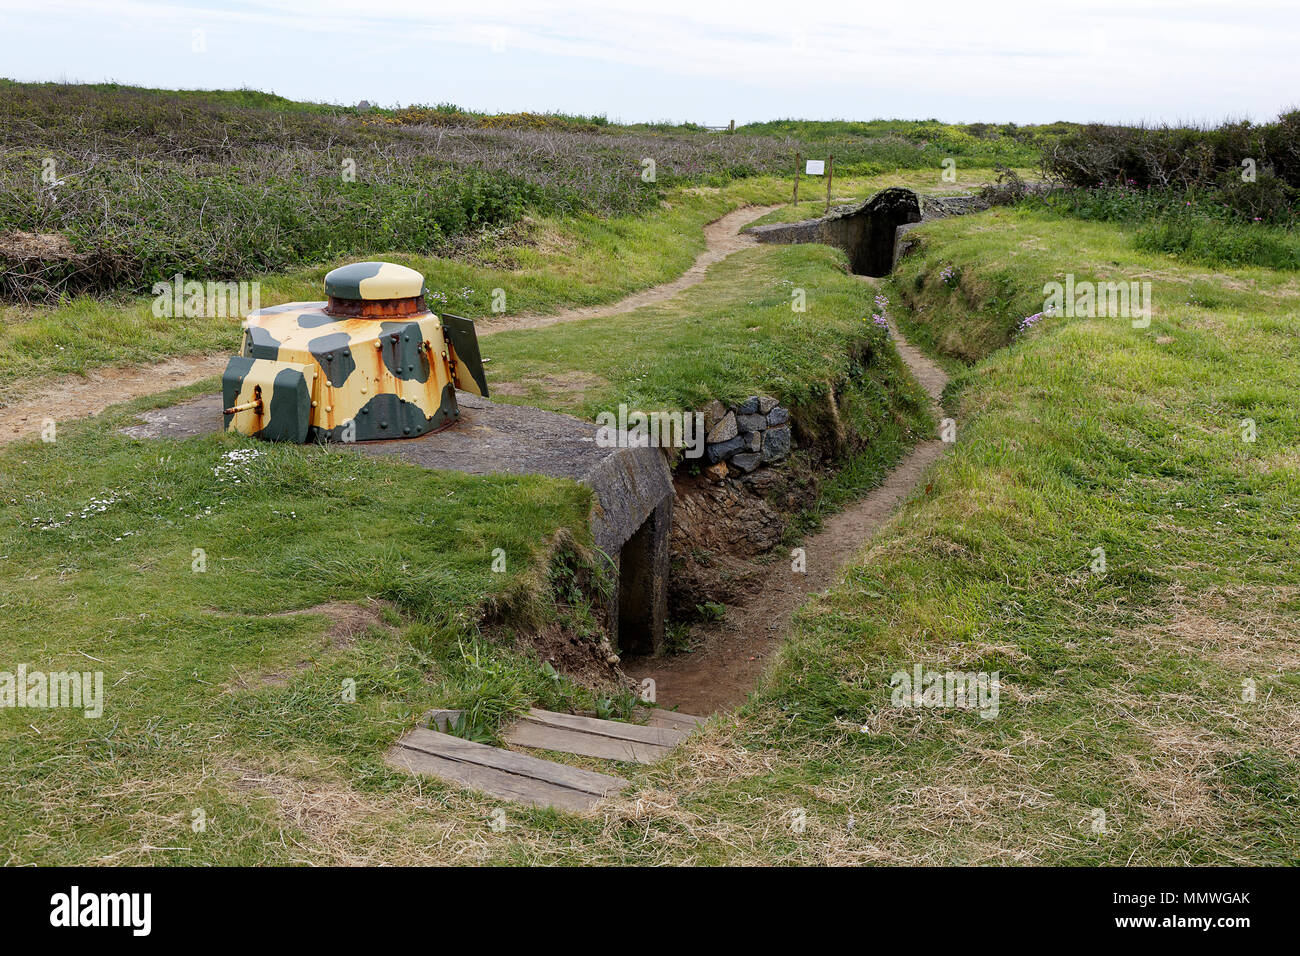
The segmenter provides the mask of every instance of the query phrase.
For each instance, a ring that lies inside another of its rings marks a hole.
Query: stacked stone
[[[706,456],[711,474],[719,478],[731,474],[749,474],[761,465],[782,460],[790,454],[792,443],[788,410],[780,406],[775,398],[764,396],[751,396],[738,406],[729,409],[716,399],[705,408],[706,442]]]

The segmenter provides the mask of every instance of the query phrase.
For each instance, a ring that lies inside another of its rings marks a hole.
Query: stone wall
[[[716,399],[704,409],[707,439],[705,455],[708,466],[705,474],[714,479],[749,474],[761,465],[781,461],[788,457],[792,448],[792,441],[789,412],[773,398],[765,396],[751,396],[737,406],[729,409]]]
[[[941,218],[986,210],[992,204],[982,196],[921,197],[910,189],[891,187],[877,193],[868,200],[854,205],[837,207],[825,216],[793,223],[780,223],[753,227],[749,230],[760,243],[823,243],[843,249],[849,257],[851,271],[856,274],[882,276],[890,273],[911,243],[903,239],[906,233],[919,224]]]

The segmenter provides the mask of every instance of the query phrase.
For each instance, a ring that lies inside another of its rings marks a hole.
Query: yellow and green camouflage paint
[[[244,338],[239,355],[231,360],[222,379],[226,429],[272,441],[364,441],[414,437],[451,425],[457,417],[456,388],[486,397],[487,389],[473,321],[455,316],[435,316],[423,306],[424,281],[419,272],[388,263],[356,263],[330,272],[324,283],[330,302],[292,303],[251,312],[244,322]],[[391,309],[403,314],[337,314],[354,307],[368,309]]]
[[[363,262],[341,267],[330,272],[325,279],[324,285],[327,296],[341,299],[367,301],[421,297],[425,291],[423,275],[410,268],[390,263],[376,262]]]

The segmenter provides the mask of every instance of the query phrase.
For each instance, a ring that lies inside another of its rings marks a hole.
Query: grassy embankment
[[[1291,396],[1300,365],[1295,314],[1300,282],[1294,273],[1247,267],[1219,272],[1135,249],[1132,230],[1030,211],[1000,211],[924,226],[922,250],[903,262],[895,286],[910,290],[909,331],[972,363],[952,389],[959,429],[955,452],[827,595],[807,606],[769,683],[734,727],[720,727],[646,782],[672,798],[636,817],[637,850],[618,840],[627,824],[589,828],[590,858],[651,860],[1126,864],[1293,863],[1300,854],[1300,568],[1293,559],[1300,541],[1300,419]],[[1071,271],[1080,280],[1153,281],[1154,318],[1145,330],[1122,318],[1050,318],[1000,351],[1017,319],[1042,309],[1042,285]],[[890,703],[890,675],[918,664],[929,670],[1000,671],[1000,713],[987,721],[968,711],[899,708]],[[807,817],[802,834],[789,826],[796,809]],[[1106,572],[1093,573],[1098,548],[1105,549]],[[955,285],[940,277],[948,265],[960,272]]]
[[[63,427],[56,444],[24,443],[6,449],[0,498],[0,599],[7,619],[6,658],[45,668],[105,671],[107,715],[98,722],[58,711],[0,713],[7,778],[22,782],[0,798],[0,840],[14,861],[235,862],[379,859],[410,853],[438,831],[472,833],[486,805],[479,798],[388,771],[381,757],[393,739],[429,706],[467,706],[485,732],[527,705],[590,710],[604,694],[616,710],[630,703],[613,689],[587,689],[550,675],[511,634],[559,624],[596,638],[590,615],[572,589],[572,567],[582,564],[588,495],[576,486],[533,478],[468,478],[307,448],[270,446],[231,436],[176,442],[136,442],[113,431],[136,408],[173,399],[197,386]],[[876,480],[920,424],[918,395],[869,321],[871,287],[843,273],[843,256],[823,247],[763,247],[732,257],[679,299],[632,314],[499,335],[489,340],[493,379],[544,405],[585,415],[624,401],[637,408],[679,408],[760,391],[778,394],[800,414],[836,388],[845,421],[862,444],[851,477],[864,485]],[[381,600],[380,618],[349,638],[329,637],[329,619],[339,604],[372,605]],[[556,825],[554,813],[511,810],[542,830]],[[478,630],[485,608],[503,623],[488,641]],[[808,291],[808,312],[792,313],[790,289]],[[507,574],[489,571],[497,547],[507,553]],[[189,828],[196,808],[210,821],[202,833]],[[289,818],[272,793],[300,802]],[[356,704],[342,699],[343,681],[355,681]],[[316,616],[281,615],[335,602]],[[203,549],[207,570],[194,572],[195,549]],[[580,382],[583,395],[546,385]],[[247,464],[229,458],[256,452]]]
[[[763,687],[737,719],[719,721],[664,763],[635,776],[639,786],[595,820],[570,822],[556,834],[524,822],[500,835],[486,835],[480,858],[517,862],[1235,864],[1287,864],[1300,857],[1300,570],[1293,558],[1300,541],[1300,418],[1291,399],[1300,364],[1295,315],[1300,283],[1294,273],[1252,267],[1218,271],[1135,248],[1135,229],[1024,210],[998,210],[923,227],[924,244],[895,277],[912,306],[897,315],[912,333],[944,346],[959,377],[949,395],[959,426],[955,450],[831,590],[800,612],[793,636]],[[1134,328],[1129,318],[1049,318],[1017,338],[1008,331],[1042,306],[1042,286],[1069,273],[1090,281],[1152,281],[1154,314],[1150,328]],[[999,713],[987,720],[972,711],[897,707],[891,701],[891,675],[923,669],[1000,672]],[[438,849],[405,859],[446,858]]]
[[[83,722],[53,751],[24,730],[23,812],[46,806],[21,832],[44,843],[34,856],[55,857],[51,833],[82,833],[62,859],[331,860],[554,862],[814,862],[1277,863],[1294,861],[1299,850],[1296,730],[1300,712],[1296,505],[1300,497],[1300,423],[1288,395],[1300,360],[1294,345],[1296,277],[1259,268],[1222,274],[1133,250],[1131,232],[1111,224],[1069,223],[1041,213],[1002,210],[924,227],[925,244],[897,278],[914,291],[908,327],[948,342],[947,327],[981,313],[1038,311],[1042,284],[1067,272],[1098,280],[1150,275],[1156,313],[1148,330],[1117,319],[1052,318],[1008,347],[977,357],[953,390],[960,430],[955,451],[831,591],[801,612],[792,642],[745,713],[716,723],[655,768],[625,768],[637,789],[588,819],[512,809],[502,833],[487,826],[492,802],[391,777],[373,761],[384,734],[368,730],[350,744],[336,738],[337,721],[300,718],[312,690],[254,693],[255,719],[178,733],[175,720],[128,715],[117,762],[64,763],[50,753],[85,755]],[[889,677],[918,663],[927,668],[1000,671],[999,715],[892,707]],[[146,747],[187,744],[227,756],[205,774],[186,762],[150,773]],[[96,826],[85,828],[84,808],[95,789],[61,791],[100,774]],[[189,810],[201,804],[217,808],[204,835],[188,831]],[[994,283],[988,276],[1012,265],[1018,284]],[[1096,547],[1106,551],[1107,572],[1091,573]],[[1242,418],[1256,422],[1257,441],[1243,441]],[[939,277],[949,264],[961,272],[955,287]],[[140,844],[191,848],[147,853]],[[280,695],[296,703],[278,720]]]

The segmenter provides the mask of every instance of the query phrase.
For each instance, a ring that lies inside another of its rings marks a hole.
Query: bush
[[[1218,180],[1217,199],[1239,219],[1277,224],[1289,225],[1294,221],[1296,200],[1298,191],[1290,186],[1271,168],[1257,169],[1255,182],[1245,182],[1237,171],[1227,171],[1221,174]]]
[[[1043,148],[1043,172],[1068,186],[1150,186],[1159,189],[1203,189],[1214,186],[1224,174],[1242,173],[1244,160],[1253,160],[1257,169],[1272,168],[1287,186],[1300,188],[1300,112],[1283,113],[1275,123],[1258,126],[1241,121],[1208,129],[1166,126],[1151,127],[1088,125],[1069,132]]]
[[[70,243],[72,255],[56,262],[8,257],[0,265],[0,296],[48,300],[72,291],[142,291],[177,272],[223,280],[356,254],[402,251],[437,253],[479,230],[504,228],[530,210],[543,214],[627,215],[658,204],[663,187],[792,168],[794,147],[775,139],[691,134],[650,135],[609,128],[603,118],[529,114],[483,117],[450,104],[389,110],[298,104],[254,93],[172,93],[115,86],[0,83],[0,238],[17,233],[60,237]],[[643,156],[656,159],[658,184],[645,184],[639,177]],[[354,182],[342,176],[349,160],[356,173]]]

